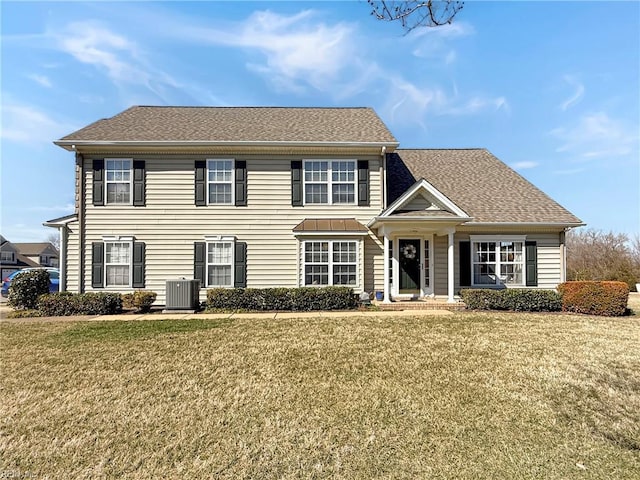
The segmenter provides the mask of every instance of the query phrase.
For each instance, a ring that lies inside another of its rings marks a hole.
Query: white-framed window
[[[358,241],[354,240],[305,240],[303,244],[303,285],[308,286],[356,286],[358,275]]]
[[[235,243],[233,238],[225,237],[220,237],[217,239],[207,239],[207,287],[232,287],[234,284],[234,253]]]
[[[525,281],[524,275],[525,269],[525,242],[523,237],[494,237],[472,236],[471,240],[472,248],[472,285],[476,286],[489,285],[524,285]]]
[[[233,159],[209,159],[207,162],[207,181],[208,203],[214,205],[218,204],[223,205],[230,205],[234,203],[234,179],[235,175]]]
[[[131,286],[132,262],[132,241],[128,240],[120,240],[116,241],[104,241],[105,267],[105,280],[104,285],[107,287],[114,287]]]
[[[357,172],[355,160],[304,160],[304,200],[305,204],[354,204],[358,201],[356,195]]]
[[[1,251],[0,254],[0,261],[3,263],[16,263],[15,257],[15,253],[10,251]]]
[[[106,204],[132,204],[132,159],[123,159],[107,158],[105,164]]]

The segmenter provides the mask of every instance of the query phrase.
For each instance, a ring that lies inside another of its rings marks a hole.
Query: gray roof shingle
[[[170,142],[288,142],[369,143],[397,144],[396,140],[372,108],[237,107],[192,107],[162,106],[134,106],[112,117],[100,120],[62,138],[58,142],[80,141],[117,142]]]
[[[485,149],[399,149],[387,156],[388,205],[393,202],[418,180],[422,177],[473,218],[471,224],[475,222],[572,224],[581,223],[579,219]]]

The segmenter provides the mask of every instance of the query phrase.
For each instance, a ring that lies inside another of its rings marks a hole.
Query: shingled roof
[[[134,106],[110,118],[100,120],[62,138],[55,143],[62,146],[71,142],[226,142],[283,142],[326,143],[376,143],[397,145],[397,141],[372,108],[312,108],[268,107],[214,107]]]
[[[388,205],[393,202],[418,180],[423,178],[474,219],[468,224],[479,223],[518,223],[581,224],[580,220],[485,149],[399,149],[387,156]]]

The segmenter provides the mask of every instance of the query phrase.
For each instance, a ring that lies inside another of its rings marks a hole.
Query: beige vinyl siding
[[[561,281],[561,270],[562,260],[560,244],[560,235],[556,233],[527,235],[527,240],[537,242],[537,256],[538,288],[555,288]]]
[[[86,179],[85,186],[86,213],[84,289],[91,292],[91,242],[102,241],[103,235],[133,235],[136,240],[146,244],[145,272],[146,283],[145,288],[159,293],[158,303],[164,303],[165,280],[183,277],[193,278],[194,242],[204,241],[206,235],[232,235],[239,241],[247,242],[247,286],[256,288],[281,286],[292,287],[298,286],[298,241],[291,230],[305,218],[344,218],[353,217],[365,224],[380,211],[380,158],[373,156],[356,158],[369,160],[370,184],[370,206],[315,206],[291,207],[291,161],[312,158],[334,158],[330,156],[297,156],[247,155],[230,157],[247,161],[247,207],[213,205],[198,207],[194,206],[194,161],[216,157],[204,155],[174,156],[128,155],[103,154],[85,158]],[[92,159],[105,158],[134,158],[146,161],[146,207],[109,205],[95,207],[92,203]],[[367,278],[366,267],[364,285],[373,285],[373,279]],[[204,288],[200,295],[204,299]]]
[[[66,250],[66,291],[78,293],[79,289],[79,227],[78,222],[74,222],[67,225],[68,231]]]
[[[448,289],[448,235],[434,235],[434,291],[435,295],[448,295]],[[455,257],[459,256],[456,250]]]

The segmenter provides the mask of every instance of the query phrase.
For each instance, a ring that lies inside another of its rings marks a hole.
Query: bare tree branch
[[[464,2],[451,0],[407,1],[377,0],[366,0],[371,7],[371,14],[379,20],[388,21],[399,21],[407,33],[418,27],[435,27],[450,24],[455,16],[464,7]]]

